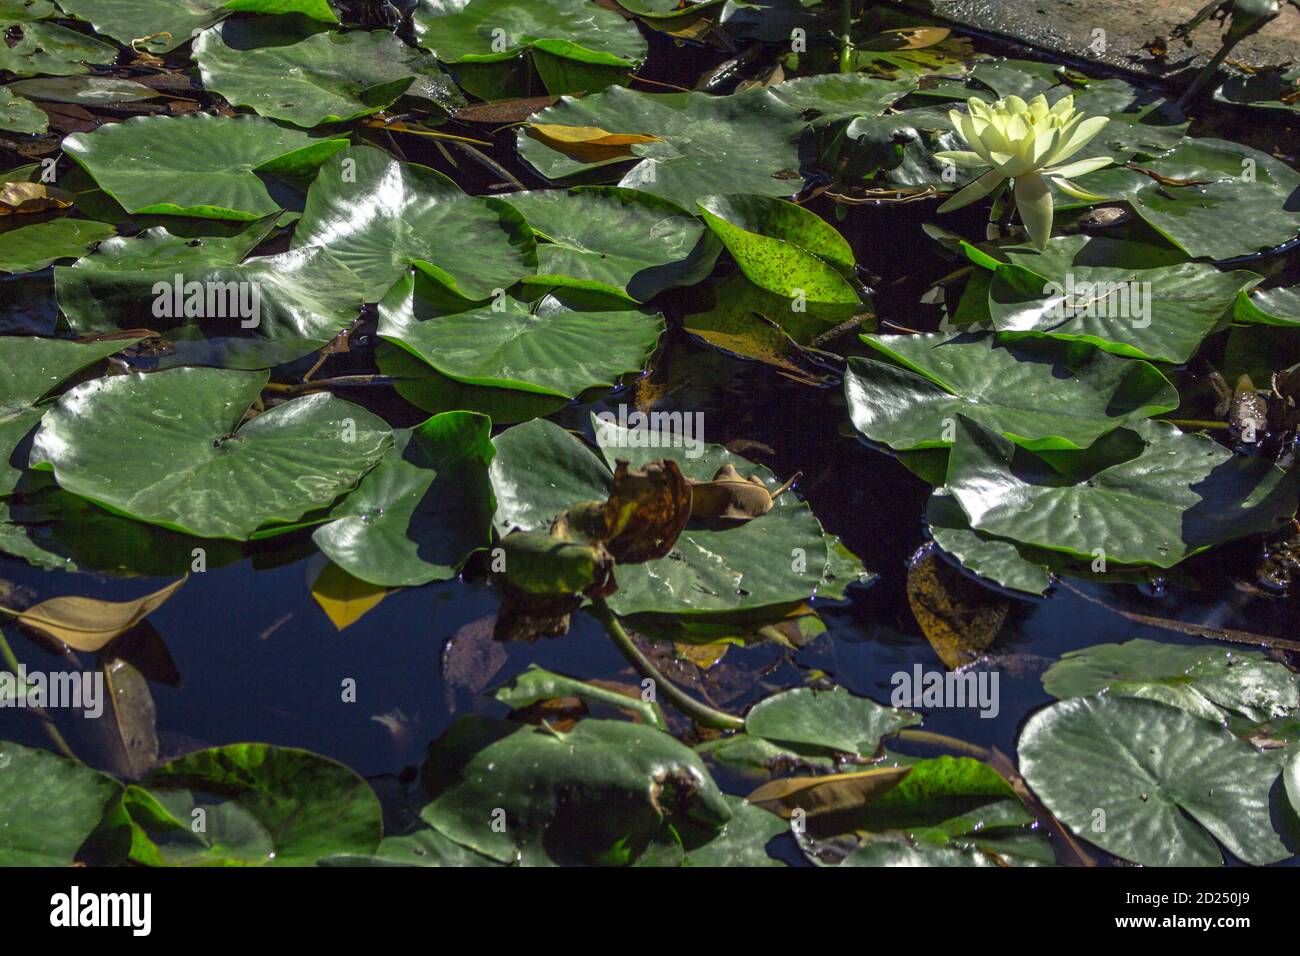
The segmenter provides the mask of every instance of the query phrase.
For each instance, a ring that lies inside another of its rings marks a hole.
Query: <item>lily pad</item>
[[[1163,265],[1173,250],[1109,239],[1076,236],[1052,239],[1047,250],[1041,253],[1029,245],[998,249],[1008,263],[997,266],[988,293],[989,310],[994,325],[1000,333],[1044,336],[1091,343],[1119,355],[1176,363],[1188,362],[1208,335],[1227,326],[1238,293],[1261,281],[1257,274],[1243,270],[1224,272],[1204,263],[1185,262]]]
[[[111,64],[118,56],[117,48],[85,34],[54,23],[10,17],[0,9],[0,34],[5,39],[0,44],[0,71],[8,71],[20,77],[46,75],[88,74],[91,65]]]
[[[139,48],[157,54],[166,53],[190,41],[193,36],[226,16],[226,0],[59,0],[59,4],[68,14],[89,22],[98,33],[111,37],[125,46],[139,39]]]
[[[466,104],[463,97],[432,55],[403,44],[396,36],[386,31],[310,32],[278,19],[229,20],[204,32],[195,40],[193,56],[198,64],[204,87],[221,94],[233,105],[250,107],[261,116],[309,128],[325,123],[344,122],[381,111],[405,93],[431,101],[447,111]]]
[[[1244,291],[1238,297],[1233,317],[1236,321],[1248,323],[1288,327],[1300,327],[1300,289],[1283,287],[1273,289]]]
[[[519,133],[519,149],[523,158],[547,179],[557,180],[612,164],[637,163],[623,174],[617,185],[657,194],[690,209],[702,196],[735,193],[787,197],[802,189],[803,177],[799,143],[806,127],[800,113],[766,89],[727,96],[714,96],[702,93],[649,94],[613,87],[578,100],[567,97],[531,117],[530,123],[595,128],[613,133],[655,137],[650,141],[608,150],[608,155],[586,158],[550,147],[524,129]]]
[[[688,850],[683,861],[685,865],[696,867],[731,867],[748,866],[779,867],[787,865],[767,852],[765,847],[772,840],[790,831],[788,823],[772,813],[750,804],[742,798],[724,794],[724,799],[731,811],[731,817],[711,840],[701,846]]]
[[[1165,183],[1135,170],[1120,167],[1108,168],[1088,176],[1087,191],[1111,198],[1127,200],[1139,216],[1193,258],[1226,259],[1270,249],[1295,237],[1300,230],[1300,173],[1270,155],[1238,143],[1210,138],[1186,138],[1171,152],[1139,165],[1163,177]],[[1166,184],[1170,180],[1187,185]]]
[[[1000,343],[992,333],[958,333],[907,335],[865,335],[862,340],[903,367],[858,357],[850,359],[845,384],[851,419],[862,434],[898,450],[946,447],[955,439],[956,415],[965,415],[1030,449],[1063,449],[1087,447],[1099,437],[1129,423],[1173,410],[1180,403],[1175,389],[1156,368],[1144,362],[1123,361],[1093,347],[1041,342]]]
[[[22,463],[13,460],[14,453],[34,427],[40,422],[48,406],[41,403],[43,399],[78,372],[134,343],[136,339],[122,338],[83,345],[64,340],[0,336],[0,496],[11,494],[23,474]]]
[[[0,130],[23,134],[42,134],[48,129],[48,115],[29,100],[16,94],[9,87],[0,87]]]
[[[255,220],[280,211],[283,207],[272,195],[263,175],[294,176],[312,174],[328,157],[349,145],[344,138],[316,138],[304,132],[281,127],[255,116],[223,117],[199,113],[185,116],[137,117],[122,123],[103,126],[91,133],[71,135],[64,140],[64,149],[130,214],[159,214],[214,219]]]
[[[596,703],[636,714],[642,724],[667,732],[668,728],[659,704],[623,694],[617,690],[596,685],[545,670],[535,665],[531,665],[526,671],[516,676],[493,694],[494,698],[517,711],[542,701],[574,697],[590,703]]]
[[[472,551],[490,544],[493,507],[487,469],[494,452],[490,439],[491,422],[484,416],[463,412],[451,412],[433,417],[415,428],[395,431],[393,445],[378,464],[331,514],[330,521],[313,532],[313,541],[337,565],[365,582],[384,587],[416,586],[453,577]]]
[[[413,13],[417,38],[421,45],[433,50],[441,61],[451,64],[488,63],[515,59],[528,50],[586,65],[634,69],[644,61],[648,45],[635,25],[617,13],[580,0],[532,0],[525,6],[511,0],[422,0]],[[552,93],[579,92],[583,89],[552,88],[553,83],[546,84]]]
[[[558,289],[547,295],[534,291],[532,300],[505,295],[488,305],[465,307],[465,303],[448,299],[440,287],[422,274],[403,276],[380,305],[380,336],[412,352],[445,376],[470,385],[506,388],[573,399],[592,386],[613,386],[623,374],[641,370],[664,330],[661,316],[634,310],[625,299],[574,289]],[[599,349],[591,349],[591,342],[600,342]]]
[[[1112,562],[1170,567],[1191,555],[1233,539],[1272,531],[1295,512],[1298,473],[1287,473],[1264,459],[1239,457],[1206,436],[1182,433],[1172,425],[1147,421],[1110,433],[1085,452],[1043,453],[1041,458],[963,417],[958,419],[957,440],[949,456],[947,486],[977,531],[1090,560],[1099,552]]]
[[[181,368],[164,372],[97,379],[68,392],[47,413],[33,444],[32,467],[52,471],[61,487],[119,513],[196,536],[245,540],[265,524],[290,522],[327,505],[350,489],[378,462],[393,440],[389,427],[365,409],[324,393],[298,398],[263,413],[241,426],[243,417],[268,380],[267,374],[213,369]]]
[[[0,867],[70,866],[84,841],[98,826],[102,816],[122,789],[113,779],[86,766],[45,751],[26,747],[10,742],[0,742],[0,815],[6,823],[0,830]]]
[[[473,716],[459,719],[446,734],[432,745],[421,776],[432,799],[420,813],[425,822],[456,842],[496,860],[525,864],[629,862],[643,851],[667,823],[719,829],[732,818],[730,808],[698,756],[664,732],[628,722],[584,719],[569,733]]]
[[[155,98],[163,95],[157,90],[132,80],[113,77],[77,75],[79,76],[46,77],[17,81],[6,87],[11,91],[35,100],[86,105],[101,105],[140,101]]]
[[[425,166],[400,163],[374,147],[355,147],[331,158],[321,169],[308,194],[306,207],[293,237],[292,249],[322,245],[365,280],[367,302],[376,302],[414,265],[466,300],[483,300],[537,270],[536,245],[523,217],[500,201],[467,195],[452,180]]]
[[[275,15],[299,14],[327,24],[337,24],[339,19],[330,0],[225,0],[224,9],[233,12],[244,12]]]
[[[72,219],[66,217],[21,227],[0,233],[0,271],[14,273],[38,271],[62,259],[77,258],[86,254],[97,244],[115,235],[115,228],[108,224],[87,220]]]
[[[1102,696],[1061,701],[1032,715],[1018,742],[1021,772],[1038,797],[1056,817],[1078,835],[1127,861],[1152,866],[1217,866],[1224,862],[1214,839],[1243,861],[1262,866],[1292,855],[1272,824],[1269,795],[1280,775],[1277,763],[1228,731],[1184,711],[1148,700]]]
[[[303,866],[337,854],[371,854],[377,849],[383,832],[380,800],[361,777],[337,762],[303,750],[259,744],[235,744],[192,753],[160,765],[143,782],[148,810],[137,804],[130,810],[133,821],[153,843],[159,865],[246,865]],[[194,825],[198,809],[206,828],[198,831]]]
[[[854,308],[861,306],[861,298],[849,280],[854,275],[855,261],[851,247],[837,231],[818,216],[794,204],[773,197],[738,195],[704,197],[697,203],[709,228],[719,237],[751,283],[787,300],[798,298],[809,304]]]
[[[745,719],[745,730],[752,736],[813,753],[837,752],[869,757],[876,756],[882,738],[921,721],[918,714],[881,705],[837,687],[827,691],[802,688],[784,692],[762,700],[751,709]]]
[[[1058,699],[1083,697],[1105,692],[1111,695],[1156,700],[1217,723],[1226,722],[1226,709],[1260,723],[1293,714],[1300,706],[1300,695],[1295,676],[1284,665],[1268,660],[1263,653],[1202,646],[1181,646],[1139,639],[1120,644],[1101,644],[1067,653],[1043,675],[1044,689]]]
[[[1009,589],[1037,595],[1043,595],[1052,583],[1047,563],[1028,557],[1014,542],[977,532],[970,527],[969,519],[946,489],[938,488],[932,494],[926,508],[926,522],[932,537],[942,550],[958,560],[965,569]]]
[[[562,286],[610,293],[643,303],[666,289],[699,283],[711,273],[722,246],[694,216],[672,203],[648,193],[614,187],[580,187],[569,191],[541,190],[516,193],[500,197],[523,215],[538,238],[538,275],[525,278],[526,282],[549,286]]]

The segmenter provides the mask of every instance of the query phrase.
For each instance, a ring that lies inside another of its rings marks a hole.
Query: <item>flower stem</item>
[[[638,673],[654,682],[657,691],[673,706],[701,726],[724,730],[740,730],[745,727],[742,719],[710,707],[693,699],[665,678],[633,642],[603,598],[597,598],[592,603],[593,613],[602,624],[614,644]]]
[[[45,731],[50,740],[63,755],[76,762],[80,763],[79,759],[60,732],[47,711],[40,707],[30,707],[31,712],[41,720]],[[12,649],[0,630],[0,658],[4,664],[14,675],[16,681],[20,680],[21,666]]]
[[[854,47],[851,34],[852,18],[852,0],[842,0],[840,27],[840,73],[853,73],[853,59]]]

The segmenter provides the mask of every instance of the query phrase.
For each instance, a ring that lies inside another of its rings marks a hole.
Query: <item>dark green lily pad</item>
[[[881,705],[837,687],[825,692],[802,688],[781,693],[765,699],[754,706],[745,718],[745,729],[750,735],[793,747],[800,751],[811,749],[814,753],[830,751],[868,757],[876,755],[882,738],[921,721],[918,714]]]
[[[9,90],[35,100],[86,105],[102,105],[141,101],[156,98],[162,95],[158,90],[132,80],[114,77],[76,75],[59,77],[46,77],[17,81],[8,86]]]
[[[639,697],[631,697],[614,690],[551,672],[532,664],[528,669],[513,678],[493,694],[494,698],[518,711],[542,701],[574,696],[584,701],[635,713],[643,724],[665,731],[669,730],[658,703],[644,701]]]
[[[1110,433],[1085,452],[1033,454],[963,417],[958,420],[956,444],[950,452],[947,485],[977,531],[1090,560],[1102,552],[1110,562],[1171,567],[1188,556],[1230,540],[1274,530],[1295,511],[1298,472],[1287,473],[1264,459],[1239,457],[1205,436],[1183,433],[1171,425],[1148,421]]]
[[[263,525],[288,523],[327,505],[350,489],[378,462],[393,440],[388,426],[361,407],[323,393],[296,399],[263,413],[241,426],[242,418],[269,378],[265,373],[179,367],[165,372],[98,379],[67,392],[47,413],[33,443],[32,467],[52,471],[61,487],[122,514],[196,536],[246,540]]]
[[[412,352],[445,376],[469,385],[505,388],[573,399],[589,388],[614,385],[622,374],[641,370],[664,330],[661,316],[636,310],[625,299],[574,289],[557,289],[548,295],[533,289],[531,299],[505,295],[489,304],[466,307],[466,302],[449,299],[440,287],[423,275],[408,275],[399,280],[380,305],[380,336]],[[591,349],[592,341],[600,341],[600,349]]]
[[[116,230],[111,225],[90,220],[60,218],[13,229],[0,234],[0,272],[21,273],[38,271],[62,259],[82,257],[98,243],[113,236]]]
[[[122,789],[114,780],[83,765],[42,750],[33,749],[9,742],[0,742],[0,815],[5,825],[0,828],[0,867],[69,866],[87,837],[97,828],[104,813]]]
[[[494,452],[490,439],[491,422],[486,417],[466,412],[451,412],[433,417],[415,428],[395,431],[392,449],[330,515],[330,521],[313,532],[313,541],[337,565],[357,578],[382,587],[416,586],[453,577],[473,551],[490,544],[493,507],[487,469]]]
[[[1269,795],[1279,778],[1278,763],[1226,730],[1177,708],[1147,700],[1102,696],[1072,699],[1055,704],[1033,714],[1020,735],[1018,748],[1022,775],[1051,812],[1074,833],[1127,861],[1152,866],[1217,866],[1224,862],[1214,839],[1244,861],[1261,866],[1287,858],[1292,852],[1273,826]]]
[[[42,134],[48,129],[48,116],[32,102],[22,96],[16,95],[9,87],[0,87],[0,130],[23,134]]]
[[[307,751],[261,744],[234,744],[193,753],[162,764],[152,771],[142,785],[153,804],[146,809],[132,807],[132,820],[154,844],[157,865],[253,865],[304,866],[338,854],[371,854],[378,848],[383,831],[380,801],[364,780],[342,764]],[[195,830],[195,811],[201,809],[206,831]]]
[[[789,831],[788,823],[775,815],[751,804],[739,796],[723,795],[732,815],[715,837],[701,846],[688,850],[683,861],[684,865],[698,867],[734,867],[743,866],[780,867],[788,865],[766,852],[766,846],[771,840]]]
[[[643,302],[668,289],[698,283],[710,275],[722,247],[713,235],[693,216],[671,202],[648,193],[613,187],[580,187],[569,191],[539,190],[504,195],[502,199],[521,212],[538,238],[538,275],[525,278],[526,282],[549,286],[561,286],[604,292]]]
[[[195,40],[193,56],[199,67],[204,87],[223,95],[232,105],[250,107],[261,116],[308,128],[327,123],[344,122],[379,112],[405,94],[428,100],[447,111],[464,105],[464,99],[432,55],[408,46],[388,31],[314,31],[302,29],[298,22],[273,19],[229,20],[204,32]]]
[[[1043,675],[1044,690],[1060,699],[1090,696],[1098,693],[1155,700],[1218,723],[1226,721],[1226,710],[1241,714],[1258,723],[1292,715],[1300,706],[1300,694],[1295,675],[1281,664],[1268,660],[1263,653],[1199,645],[1183,646],[1138,639],[1121,644],[1101,644],[1067,653]]]
[[[1052,583],[1047,563],[1031,558],[1014,542],[974,531],[960,506],[946,489],[938,488],[932,494],[926,508],[926,522],[932,537],[942,550],[956,559],[969,571],[1012,590],[1038,595],[1044,594]]]
[[[1272,289],[1243,291],[1238,297],[1233,317],[1238,322],[1287,327],[1300,327],[1300,288],[1277,287]]]
[[[1072,346],[1043,342],[1000,343],[993,334],[960,332],[913,335],[865,335],[862,340],[903,367],[859,357],[850,359],[845,385],[852,422],[867,437],[901,451],[949,446],[956,435],[956,415],[965,415],[1028,448],[1041,449],[1088,447],[1099,437],[1129,423],[1173,410],[1180,403],[1175,389],[1156,368],[1144,362],[1123,361],[1087,345]]]
[[[5,39],[0,45],[0,71],[8,71],[20,77],[46,75],[88,74],[91,65],[111,64],[118,56],[117,48],[85,34],[54,23],[25,19],[21,14],[15,19],[0,9],[0,33]]]
[[[427,167],[399,162],[373,147],[355,147],[331,158],[322,168],[308,194],[306,208],[293,236],[293,249],[322,245],[366,281],[366,301],[376,302],[414,265],[463,298],[476,301],[491,297],[520,278],[537,272],[536,245],[523,217],[501,201],[467,195],[452,180]]]
[[[432,799],[420,813],[425,822],[456,842],[499,861],[533,866],[555,863],[624,863],[636,858],[667,823],[719,829],[732,818],[730,808],[698,756],[668,735],[647,726],[618,721],[584,719],[569,733],[475,716],[461,718],[431,748],[421,776]]]
[[[226,0],[59,0],[59,5],[70,15],[88,21],[98,33],[111,37],[126,46],[139,38],[139,48],[157,54],[166,53],[190,41],[191,37],[226,16]]]
[[[91,133],[71,135],[64,140],[64,149],[130,214],[158,214],[218,219],[255,220],[280,211],[283,206],[272,196],[262,175],[299,176],[312,174],[328,157],[349,145],[344,138],[316,138],[255,116],[221,117],[201,113],[184,116],[137,117],[122,123],[103,126]]]

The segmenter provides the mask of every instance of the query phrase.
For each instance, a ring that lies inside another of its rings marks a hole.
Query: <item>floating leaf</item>
[[[72,195],[61,189],[36,182],[7,182],[0,185],[0,216],[32,214],[69,208],[73,202]]]
[[[337,630],[341,631],[355,623],[388,595],[388,589],[362,580],[350,574],[337,565],[330,563],[323,567],[312,586],[312,597],[326,614]]]
[[[657,703],[650,702],[590,683],[550,672],[531,664],[529,669],[513,678],[493,695],[495,699],[518,711],[541,701],[574,696],[591,703],[596,703],[637,714],[642,724],[666,731],[668,727]]]
[[[195,41],[193,54],[205,88],[221,94],[233,105],[250,107],[261,116],[308,128],[326,123],[345,122],[383,110],[404,94],[426,99],[449,111],[466,102],[431,55],[403,44],[395,35],[384,31],[320,32],[316,29],[303,29],[298,21],[260,20],[229,20],[202,33]]]
[[[746,730],[750,735],[815,753],[838,752],[872,758],[878,750],[881,738],[920,722],[920,717],[913,713],[883,706],[867,698],[858,697],[839,687],[825,691],[802,688],[768,697],[754,706],[746,717]]]
[[[493,510],[487,469],[494,452],[490,439],[491,423],[486,417],[464,412],[451,412],[433,417],[414,429],[395,431],[393,447],[350,495],[330,513],[330,521],[315,530],[313,540],[338,568],[380,587],[416,586],[453,577],[472,551],[490,544]]]
[[[117,50],[114,46],[58,24],[24,19],[11,19],[4,10],[0,10],[0,33],[3,37],[0,47],[0,71],[8,71],[18,76],[88,74],[91,65],[112,63],[117,58]]]
[[[1270,792],[1278,779],[1278,763],[1223,729],[1179,709],[1146,700],[1103,696],[1062,701],[1037,712],[1029,720],[1019,738],[1020,768],[1026,780],[1050,811],[1076,834],[1123,859],[1148,866],[1218,866],[1223,863],[1215,838],[1241,860],[1260,866],[1292,855],[1271,820]]]
[[[720,468],[709,481],[695,481],[690,483],[691,495],[690,516],[697,519],[714,519],[730,521],[747,521],[764,515],[771,511],[777,499],[789,489],[795,478],[772,490],[758,477],[743,477],[732,463],[727,463]]]
[[[945,489],[939,488],[932,493],[926,509],[926,520],[932,537],[942,550],[955,558],[968,570],[1009,589],[1037,595],[1045,594],[1052,581],[1046,562],[1038,560],[1040,554],[1030,559],[1015,543],[974,531],[960,506]]]
[[[1171,425],[1147,421],[1109,434],[1085,453],[1053,454],[1050,460],[1026,451],[962,417],[957,425],[957,442],[950,454],[947,486],[977,531],[1093,561],[1099,554],[1114,562],[1171,567],[1192,554],[1243,536],[1272,531],[1296,510],[1296,477],[1261,459],[1236,456],[1207,437],[1183,433]]]
[[[51,102],[89,105],[102,105],[141,101],[158,97],[162,95],[159,91],[136,81],[121,78],[97,76],[68,76],[64,77],[47,77],[18,81],[9,85],[7,89],[32,99]]]
[[[366,301],[377,301],[414,265],[459,296],[473,300],[486,299],[536,271],[536,250],[531,233],[520,214],[499,201],[466,195],[454,182],[431,168],[396,161],[374,147],[353,147],[333,157],[323,166],[308,193],[307,204],[294,235],[292,249],[321,245],[365,280]]]
[[[21,134],[42,134],[48,129],[48,116],[29,100],[14,93],[11,87],[0,87],[0,129]]]
[[[1011,603],[998,598],[964,578],[932,550],[913,559],[908,568],[907,583],[908,603],[914,617],[936,653],[947,667],[954,670],[973,663],[993,644],[1005,623]]]
[[[21,273],[38,271],[62,259],[77,258],[87,254],[99,243],[113,236],[116,230],[109,224],[79,219],[61,218],[14,229],[0,233],[0,272]]]
[[[5,824],[0,830],[0,867],[70,866],[81,846],[98,825],[105,811],[122,790],[112,778],[80,764],[42,750],[33,749],[9,742],[0,742],[0,817]]]
[[[869,770],[838,774],[777,779],[764,784],[747,796],[747,802],[771,811],[784,819],[790,819],[796,811],[803,811],[810,819],[822,814],[837,813],[855,810],[887,793],[902,782],[912,770],[910,766],[873,768]]]
[[[187,578],[183,578],[149,595],[128,602],[113,602],[79,596],[55,597],[19,612],[6,610],[19,623],[51,637],[76,650],[92,653],[100,651],[112,641],[134,627],[165,602],[184,584]]]
[[[126,46],[138,41],[138,48],[157,54],[166,53],[188,42],[194,34],[210,26],[226,15],[227,0],[58,0],[65,13],[89,22],[98,33],[109,36]]]
[[[1224,723],[1227,709],[1260,723],[1290,715],[1300,707],[1300,695],[1295,676],[1284,665],[1268,660],[1264,653],[1202,646],[1180,646],[1145,640],[1135,640],[1120,644],[1101,644],[1067,653],[1043,675],[1044,690],[1058,699],[1085,697],[1107,691],[1110,695],[1155,700],[1215,722]]]
[[[254,116],[226,117],[200,113],[183,116],[138,117],[84,134],[75,134],[64,139],[63,148],[93,177],[100,187],[129,213],[250,221],[281,211],[260,173],[275,176],[311,175],[329,156],[347,147],[346,138],[313,137]]]
[[[861,340],[903,367],[857,357],[850,359],[845,388],[853,424],[868,437],[900,450],[946,447],[955,437],[956,415],[966,416],[1030,449],[1063,449],[1087,447],[1098,438],[1125,424],[1173,410],[1179,404],[1176,390],[1156,368],[1146,363],[1123,361],[1094,348],[1042,342],[1000,343],[993,334],[959,332],[910,335],[865,335]]]
[[[298,398],[263,413],[241,426],[244,415],[269,379],[266,374],[211,369],[181,368],[164,372],[97,379],[67,393],[47,413],[32,447],[32,466],[53,472],[61,487],[131,517],[198,536],[245,540],[264,525],[292,522],[345,494],[381,458],[393,439],[387,426],[365,409],[324,393]],[[143,439],[161,429],[166,438]]]
[[[1235,321],[1275,326],[1292,327],[1300,327],[1300,289],[1280,287],[1271,289],[1243,291],[1239,294],[1233,316]]]
[[[550,863],[591,863],[618,858],[621,847],[626,859],[638,856],[666,823],[718,830],[732,817],[729,807],[698,756],[668,735],[647,726],[619,721],[584,719],[568,734],[474,716],[460,719],[431,748],[421,776],[431,798],[420,814],[424,821],[458,843],[501,862],[543,865]],[[504,815],[504,827],[493,827],[494,807]]]

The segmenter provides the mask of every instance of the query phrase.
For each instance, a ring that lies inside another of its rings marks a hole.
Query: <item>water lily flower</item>
[[[990,104],[974,97],[968,101],[968,113],[949,112],[954,129],[965,139],[973,151],[948,151],[935,153],[937,159],[964,168],[991,168],[946,201],[937,211],[941,213],[963,208],[1000,188],[1008,180],[1013,182],[1016,205],[1031,240],[1039,249],[1045,249],[1052,230],[1053,201],[1048,182],[1070,195],[1083,200],[1103,199],[1079,188],[1068,179],[1104,168],[1113,161],[1104,157],[1065,162],[1090,142],[1108,121],[1108,117],[1089,117],[1074,108],[1072,96],[1065,96],[1050,107],[1042,93],[1028,103],[1014,95]]]

